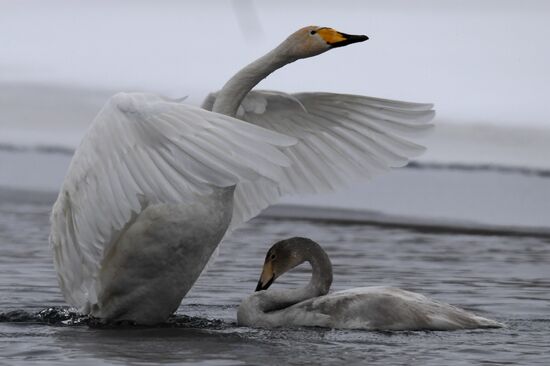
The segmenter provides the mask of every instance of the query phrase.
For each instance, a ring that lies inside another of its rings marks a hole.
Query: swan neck
[[[316,294],[313,296],[322,296],[328,293],[333,280],[332,269],[332,265],[328,256],[324,250],[316,243],[312,242],[311,247],[306,252],[306,259],[310,264],[312,268],[312,276],[308,286]]]
[[[276,70],[297,59],[288,56],[284,49],[281,45],[245,67],[232,77],[223,87],[217,95],[212,111],[230,116],[235,117],[242,101],[251,89],[255,86],[262,80]]]

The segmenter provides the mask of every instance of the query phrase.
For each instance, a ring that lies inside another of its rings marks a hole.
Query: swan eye
[[[311,30],[310,33],[312,35],[316,34],[317,33],[316,30]]]

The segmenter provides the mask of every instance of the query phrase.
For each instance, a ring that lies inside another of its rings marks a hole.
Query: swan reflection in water
[[[423,295],[393,287],[379,286],[354,288],[328,294],[332,281],[332,265],[327,254],[318,243],[306,238],[295,237],[275,243],[267,253],[260,278],[255,293],[243,300],[239,307],[237,317],[239,325],[270,328],[277,327],[289,327],[310,326],[345,329],[390,330],[447,330],[503,327],[501,323],[481,317],[451,305],[430,299]],[[304,287],[296,289],[268,289],[275,280],[283,274],[304,262],[309,262],[312,268],[312,276],[310,282]]]

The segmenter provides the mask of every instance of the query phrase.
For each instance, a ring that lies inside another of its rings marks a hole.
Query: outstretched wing
[[[424,148],[408,140],[431,128],[430,122],[435,114],[432,104],[422,104],[353,95],[326,93],[307,93],[289,94],[273,91],[251,91],[243,101],[236,117],[253,124],[297,138],[299,142],[282,150],[293,164],[283,169],[284,174],[281,180],[276,182],[263,179],[238,183],[235,193],[235,202],[232,227],[254,216],[282,195],[328,191],[347,184],[359,178],[369,178],[392,167],[406,166],[410,158],[422,153]],[[203,108],[210,110],[217,96],[214,92],[208,96],[203,104]]]
[[[228,187],[244,181],[278,181],[282,172],[280,168],[289,166],[291,162],[281,149],[296,143],[295,139],[242,121],[198,108],[166,100],[154,95],[119,93],[111,98],[99,113],[76,151],[51,216],[52,226],[50,240],[55,253],[54,260],[62,290],[68,302],[79,308],[96,300],[94,285],[103,255],[115,241],[117,233],[148,205],[158,203],[191,203],[197,196],[209,194],[214,187]]]

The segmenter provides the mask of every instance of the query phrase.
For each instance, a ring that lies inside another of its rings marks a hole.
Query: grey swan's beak
[[[255,291],[265,290],[269,288],[274,281],[276,277],[274,272],[273,270],[273,266],[271,261],[268,261],[264,264],[261,275],[256,288]]]
[[[268,282],[264,284],[261,279],[258,282],[257,286],[255,290],[256,292],[259,291],[268,289],[270,286],[274,281],[274,277],[272,277],[267,281]]]

